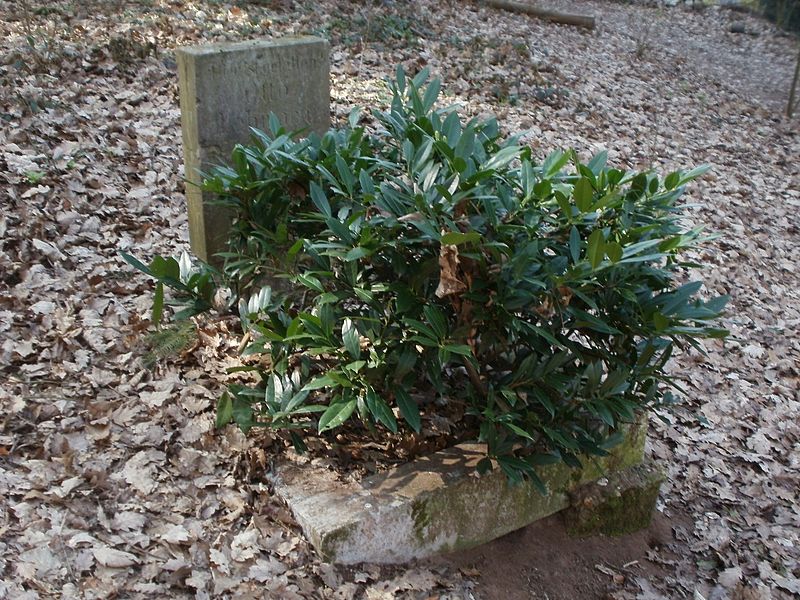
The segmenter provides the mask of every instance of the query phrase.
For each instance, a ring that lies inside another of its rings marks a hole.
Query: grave
[[[576,469],[560,463],[539,468],[537,472],[549,491],[544,496],[530,483],[512,485],[498,467],[483,475],[477,474],[476,465],[486,454],[485,446],[478,444],[462,444],[367,478],[360,483],[344,482],[331,470],[311,464],[297,464],[287,460],[279,464],[271,476],[275,492],[286,501],[307,537],[326,561],[342,564],[373,563],[399,563],[480,545],[563,510],[568,531],[575,535],[622,535],[648,526],[663,476],[658,468],[644,456],[646,422],[641,420],[627,431],[626,440],[601,458],[584,457],[584,468]]]
[[[323,467],[284,459],[270,475],[276,493],[286,501],[305,533],[325,560],[348,564],[363,562],[395,563],[479,545],[562,510],[570,531],[580,535],[625,533],[648,525],[663,475],[644,455],[646,419],[629,426],[624,442],[599,459],[584,457],[584,467],[575,470],[562,463],[542,467],[537,471],[550,492],[543,496],[532,484],[511,485],[499,468],[479,477],[474,466],[486,454],[484,445],[462,444],[368,478],[359,483],[343,482],[335,473]],[[288,131],[304,128],[321,133],[328,128],[330,111],[328,43],[320,38],[304,37],[195,47],[178,49],[183,135],[191,241],[194,252],[206,261],[222,248],[231,219],[200,191],[200,169],[227,161],[235,144],[248,141],[251,127],[267,130],[269,113],[274,111]]]

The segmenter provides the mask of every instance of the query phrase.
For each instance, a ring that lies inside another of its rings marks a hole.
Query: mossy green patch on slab
[[[350,523],[328,532],[320,536],[319,544],[315,544],[320,554],[325,561],[334,563],[337,562],[337,552],[339,545],[347,542],[352,535],[356,533],[357,527],[355,523]]]
[[[624,438],[622,442],[608,450],[608,455],[602,457],[592,456],[581,457],[583,468],[572,471],[572,477],[576,484],[588,483],[617,472],[642,463],[644,456],[647,428],[647,415],[640,415],[637,420],[623,427]]]
[[[563,512],[567,530],[570,535],[581,537],[602,534],[612,536],[625,535],[645,528],[649,526],[661,483],[664,479],[663,473],[651,462],[645,462],[614,474],[609,478],[584,486],[572,494],[572,505]]]

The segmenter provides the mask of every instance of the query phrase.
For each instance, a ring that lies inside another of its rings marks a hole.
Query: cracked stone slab
[[[510,485],[499,467],[484,475],[477,474],[476,464],[485,454],[485,446],[478,444],[462,444],[365,479],[359,483],[341,481],[333,471],[311,464],[298,464],[287,461],[277,466],[272,476],[275,491],[287,504],[310,541],[325,560],[342,564],[371,563],[398,563],[480,545],[569,507],[572,493],[589,483],[640,464],[643,460],[646,424],[642,421],[630,428],[626,441],[613,449],[607,457],[585,461],[583,469],[573,469],[562,463],[543,467],[537,471],[550,492],[544,497],[532,484]]]

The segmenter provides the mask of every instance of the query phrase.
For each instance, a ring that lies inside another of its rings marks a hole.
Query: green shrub
[[[411,80],[398,71],[390,110],[375,114],[382,130],[368,135],[354,112],[347,127],[297,141],[273,119],[270,135],[255,130],[253,144],[234,149],[231,166],[215,168],[204,183],[235,215],[223,276],[215,275],[207,266],[157,257],[152,266],[136,265],[178,291],[176,301],[188,304],[184,315],[207,309],[212,302],[214,278],[230,288],[249,340],[243,354],[264,357],[255,367],[262,383],[252,387],[232,385],[218,403],[218,425],[234,420],[244,429],[259,425],[291,431],[297,446],[302,446],[297,429],[331,430],[355,419],[371,430],[422,429],[421,407],[414,398],[466,403],[490,454],[480,468],[491,468],[491,457],[513,480],[527,475],[537,482],[535,466],[560,461],[579,467],[581,455],[602,455],[620,439],[620,425],[634,420],[639,412],[672,404],[674,382],[664,369],[675,347],[697,346],[700,338],[726,335],[709,323],[719,316],[727,299],[699,300],[700,282],[677,283],[693,265],[680,261],[681,252],[703,240],[699,230],[682,227],[678,202],[687,183],[704,172],[704,168],[665,176],[607,168],[605,152],[582,164],[575,152],[555,152],[540,162],[514,140],[501,141],[495,120],[462,122],[454,108],[435,109],[440,84],[423,73]],[[432,401],[423,407],[429,414],[438,410]]]

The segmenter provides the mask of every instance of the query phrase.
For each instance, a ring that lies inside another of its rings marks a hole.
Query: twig
[[[75,584],[80,583],[74,572],[70,558],[67,553],[66,549],[67,547],[63,537],[63,530],[66,518],[66,511],[65,511],[62,518],[61,523],[55,535],[57,537],[66,568],[69,573],[70,577]]]
[[[487,395],[487,390],[478,373],[473,365],[466,356],[462,356],[462,361],[466,369],[471,382],[484,399]]]
[[[241,354],[244,350],[249,342],[252,336],[250,330],[247,330],[244,334],[240,343],[238,347],[238,353]]]

